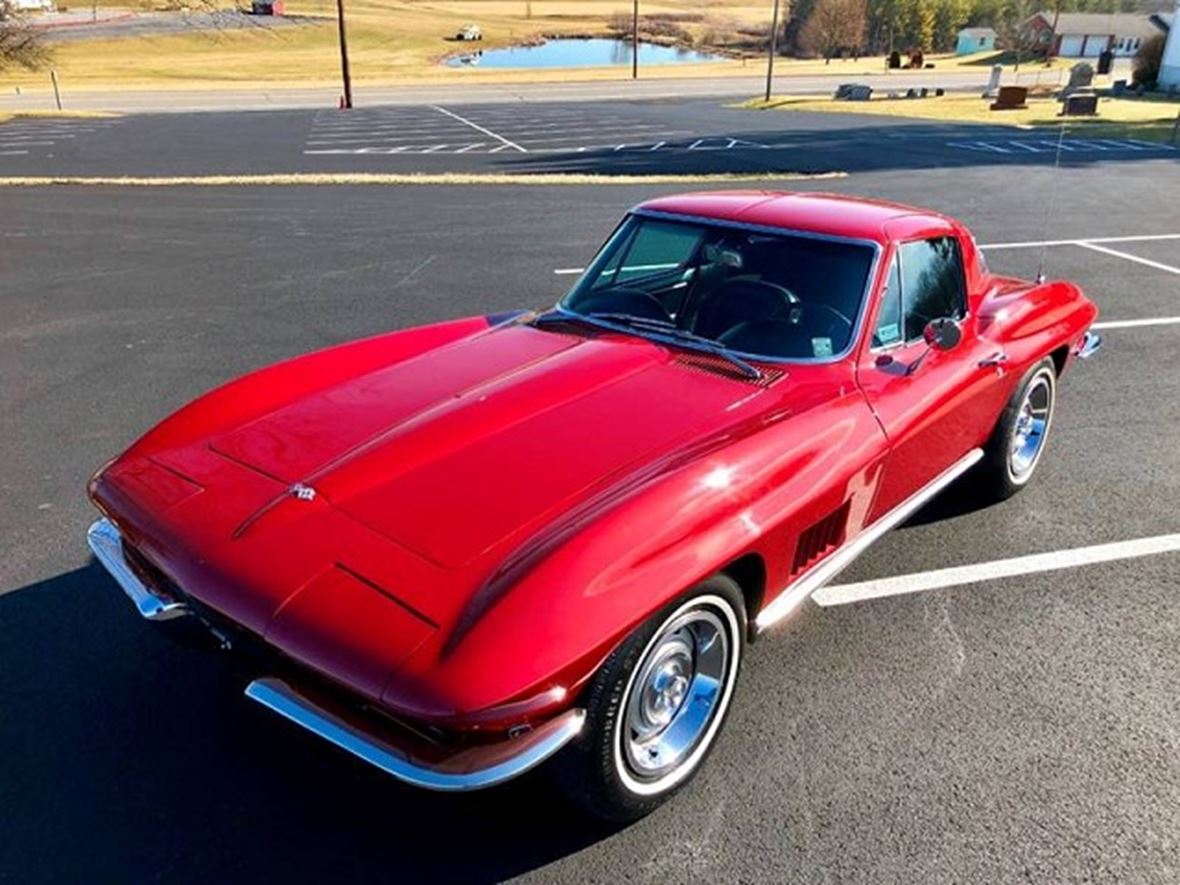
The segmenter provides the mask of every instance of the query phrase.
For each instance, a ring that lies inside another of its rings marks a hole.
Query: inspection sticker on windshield
[[[813,350],[813,355],[818,358],[823,357],[829,357],[833,355],[832,342],[830,338],[824,337],[819,338],[812,338],[811,342]]]

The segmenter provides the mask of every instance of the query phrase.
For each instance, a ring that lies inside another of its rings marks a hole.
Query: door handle
[[[1005,352],[999,351],[979,361],[978,365],[982,368],[999,367],[1008,362],[1009,357]]]

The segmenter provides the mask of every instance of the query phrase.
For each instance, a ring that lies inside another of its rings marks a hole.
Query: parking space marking
[[[1169,325],[1180,324],[1180,317],[1162,317],[1158,318],[1151,318],[1121,321],[1109,321],[1096,323],[1091,327],[1098,330],[1109,329],[1118,329]]]
[[[432,105],[433,109],[501,142],[506,146],[511,147],[520,152],[527,152],[527,150],[516,143],[462,116],[437,105]]]
[[[1094,251],[1120,258],[1174,274],[1180,275],[1180,268],[1168,265],[1128,253],[1113,249],[1087,241],[1078,241],[1075,245]]]
[[[1132,138],[1059,138],[1054,137],[963,141],[951,141],[946,143],[948,147],[981,152],[1015,155],[1024,153],[1041,154],[1054,154],[1060,151],[1065,153],[1110,152],[1129,152],[1138,153],[1158,151],[1176,151],[1177,147],[1160,142],[1153,142]]]
[[[1049,552],[841,585],[830,585],[819,590],[812,598],[820,606],[829,607],[882,598],[916,593],[1088,565],[1176,552],[1180,552],[1180,533],[1157,536]]]
[[[445,106],[433,105],[415,109],[404,108],[358,111],[346,118],[322,113],[314,118],[302,149],[305,155],[406,156],[424,154],[490,154],[505,151],[539,154],[630,153],[794,149],[786,145],[766,144],[726,134],[700,134],[673,121],[659,122],[629,119],[621,115],[553,112],[545,115],[508,113],[482,106],[460,106],[459,112]]]
[[[84,137],[101,132],[120,121],[116,118],[102,119],[54,119],[19,118],[0,125],[0,156],[26,156],[32,153],[45,153],[59,143],[66,141],[76,144]]]
[[[1070,239],[1012,242],[979,245],[979,248],[986,250],[1033,248],[1072,245],[1077,245],[1084,242],[1093,244],[1143,242],[1180,239],[1180,233],[1134,235],[1106,237],[1090,237],[1082,239]]]

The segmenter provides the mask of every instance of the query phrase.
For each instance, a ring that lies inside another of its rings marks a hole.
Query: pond
[[[630,65],[632,52],[630,40],[595,38],[591,39],[554,39],[539,45],[513,47],[468,53],[447,59],[445,64],[450,67],[513,68],[553,68],[615,66]],[[639,47],[639,66],[706,62],[724,60],[725,56],[693,50],[640,42]]]

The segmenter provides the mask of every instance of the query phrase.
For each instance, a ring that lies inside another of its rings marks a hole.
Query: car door
[[[879,291],[870,340],[858,360],[857,379],[889,440],[890,449],[869,521],[884,514],[942,473],[971,449],[985,443],[1008,391],[1003,376],[1006,370],[994,344],[978,336],[975,316],[970,315],[962,245],[957,235],[950,231],[895,244],[884,283]],[[922,336],[927,322],[945,317],[957,320],[963,333],[959,344],[948,350],[931,349]]]

